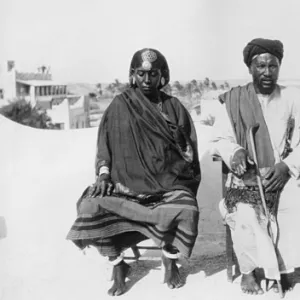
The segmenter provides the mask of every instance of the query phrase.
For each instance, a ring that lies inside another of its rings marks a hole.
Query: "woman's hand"
[[[91,192],[92,197],[96,197],[96,196],[100,195],[100,197],[103,197],[107,195],[110,196],[114,188],[114,187],[113,183],[109,174],[101,174],[97,179],[94,185],[92,193]]]

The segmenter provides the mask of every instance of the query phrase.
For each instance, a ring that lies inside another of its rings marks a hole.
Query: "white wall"
[[[7,104],[7,100],[12,100],[16,98],[16,72],[15,67],[8,71],[7,66],[7,61],[3,62],[1,62],[0,69],[0,88],[4,90],[4,95],[5,103],[3,104]]]
[[[6,237],[0,233],[0,298],[4,300],[73,300],[106,298],[106,291],[112,283],[105,281],[103,260],[94,248],[89,249],[86,256],[74,246],[72,242],[66,240],[65,237],[76,217],[76,202],[85,188],[94,182],[94,162],[96,147],[97,128],[92,128],[76,130],[45,130],[26,127],[13,122],[0,115],[0,135],[5,142],[0,145],[0,227],[5,219],[7,230]],[[209,137],[208,126],[197,126],[200,159],[201,161],[206,150]],[[199,199],[206,202],[211,208],[214,204],[214,200],[211,195],[206,195],[206,201],[201,193]],[[215,192],[217,183],[209,177],[208,183],[212,184]],[[203,177],[207,177],[206,170],[212,170],[211,166],[203,170]],[[132,299],[131,290],[125,298]],[[133,293],[140,295],[139,290],[133,289]],[[155,284],[159,285],[159,280]]]
[[[3,141],[0,148],[0,219],[4,219],[7,227],[7,237],[0,240],[0,298],[7,300],[21,300],[84,299],[85,288],[81,290],[83,294],[70,293],[74,284],[80,286],[81,280],[87,281],[90,276],[88,269],[92,270],[84,255],[70,242],[66,241],[65,237],[76,215],[76,201],[87,185],[93,183],[94,177],[95,137],[98,129],[70,130],[43,130],[22,126],[7,119],[0,115],[0,135]],[[67,279],[78,271],[79,275],[71,281]],[[82,275],[81,271],[86,272],[86,278]],[[64,282],[66,286],[62,287],[60,282]],[[74,269],[70,268],[74,263]],[[100,255],[96,254],[97,260]]]
[[[30,86],[30,101],[32,105],[33,106],[37,105],[36,104],[35,91],[35,86]]]
[[[53,105],[51,109],[47,110],[47,113],[52,120],[52,123],[64,123],[64,129],[70,129],[70,113],[69,102],[67,98],[65,99],[64,99],[62,103],[58,105]]]

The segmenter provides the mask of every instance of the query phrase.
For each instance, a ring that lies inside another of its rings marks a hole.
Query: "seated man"
[[[108,257],[113,266],[113,285],[109,291],[109,295],[119,295],[125,292],[125,280],[130,267],[122,260],[122,251],[148,238],[152,239],[157,245],[163,247],[162,260],[165,270],[165,281],[170,288],[179,288],[182,283],[176,263],[179,253],[189,258],[196,239],[199,213],[196,199],[196,195],[200,180],[200,168],[198,159],[196,133],[190,115],[178,99],[170,96],[160,90],[169,83],[169,69],[166,59],[159,51],[152,49],[143,49],[135,53],[131,61],[129,78],[130,87],[114,99],[103,115],[98,133],[96,161],[96,171],[97,179],[95,185],[87,189],[78,203],[78,216],[67,237],[82,249],[89,245],[95,246],[101,254]]]
[[[254,81],[242,87],[236,87],[220,96],[220,101],[223,105],[223,117],[218,118],[214,127],[215,133],[212,150],[212,154],[221,156],[224,161],[231,171],[226,182],[227,191],[226,196],[220,203],[221,213],[231,230],[234,249],[239,263],[242,274],[241,287],[243,292],[250,294],[259,294],[263,293],[255,275],[255,269],[264,268],[266,278],[280,280],[285,291],[291,289],[292,285],[291,278],[288,273],[292,274],[295,267],[300,267],[300,242],[298,229],[300,225],[300,207],[298,182],[300,171],[300,89],[281,86],[277,84],[278,76],[283,56],[283,46],[280,41],[257,38],[248,43],[243,52],[245,62]],[[249,134],[249,129],[256,124],[260,125],[254,137],[259,169],[263,184],[266,201],[271,217],[271,229],[267,227],[267,219],[263,212],[261,199],[259,191]],[[274,241],[271,240],[269,229],[274,233]],[[274,290],[278,292],[278,287],[274,284]]]

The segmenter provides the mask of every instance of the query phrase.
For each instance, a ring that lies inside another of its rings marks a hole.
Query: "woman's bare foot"
[[[281,282],[283,294],[284,293],[288,291],[291,291],[294,287],[294,273],[291,273],[287,274],[281,274]],[[272,287],[274,292],[276,293],[280,292],[279,291],[278,287],[277,282],[275,282]]]
[[[164,266],[165,272],[164,278],[164,282],[167,283],[168,287],[171,289],[182,287],[183,283],[181,276],[180,276],[178,268],[176,264],[177,259],[172,259],[168,258],[163,255],[162,256],[162,262]]]
[[[130,266],[122,260],[120,263],[114,266],[113,271],[112,277],[114,282],[112,286],[108,291],[108,294],[111,296],[118,296],[124,293],[126,289],[125,284],[126,277],[128,276],[130,270]]]
[[[260,295],[264,293],[257,281],[254,271],[249,274],[244,274],[242,275],[241,284],[241,288],[244,293],[252,295]]]

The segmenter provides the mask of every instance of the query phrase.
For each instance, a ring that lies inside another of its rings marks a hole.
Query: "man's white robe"
[[[267,234],[266,222],[257,221],[257,216],[254,210],[250,205],[242,203],[238,204],[236,210],[232,214],[226,210],[223,199],[220,204],[220,210],[223,217],[231,228],[233,242],[235,251],[239,260],[242,273],[249,273],[257,267],[261,267],[265,269],[266,276],[270,278],[278,279],[278,273],[276,267],[281,273],[290,272],[296,267],[300,267],[300,175],[300,89],[290,87],[286,88],[278,85],[274,92],[270,96],[257,95],[259,100],[270,136],[275,158],[275,164],[283,160],[288,166],[290,170],[291,178],[286,185],[280,197],[277,219],[278,231],[277,230],[276,222],[272,222],[273,231],[278,239],[278,245],[277,260],[272,242]],[[211,154],[221,156],[223,160],[229,168],[234,154],[241,146],[237,144],[234,132],[224,104],[222,108],[223,112],[216,121],[214,127],[214,138],[212,142]],[[291,142],[292,151],[287,158],[283,159],[282,155],[286,144],[287,124],[290,117],[295,119],[295,126]],[[230,173],[225,186],[229,187],[234,182],[238,185],[243,185],[243,182],[239,180]]]

